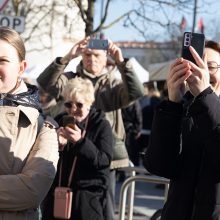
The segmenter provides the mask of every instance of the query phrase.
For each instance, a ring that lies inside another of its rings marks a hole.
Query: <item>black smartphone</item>
[[[73,128],[74,130],[76,122],[76,121],[74,117],[68,115],[64,115],[66,116],[63,116],[62,121],[62,126],[65,127],[67,126]]]
[[[92,39],[90,39],[88,43],[87,48],[94,49],[104,50],[108,50],[108,40]]]
[[[78,122],[73,116],[68,115],[64,115],[62,119],[61,120],[61,126],[65,127],[67,126],[73,129],[76,129],[75,125],[77,125],[77,127],[78,127],[82,130],[84,130],[84,126],[82,122]]]
[[[182,56],[183,58],[188,60],[191,61],[196,64],[196,63],[189,49],[189,46],[192,46],[197,52],[202,59],[203,55],[205,42],[205,35],[201,33],[185,32],[183,36],[182,47]]]

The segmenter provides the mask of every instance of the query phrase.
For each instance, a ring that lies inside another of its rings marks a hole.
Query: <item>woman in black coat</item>
[[[91,82],[88,80],[80,78],[71,79],[67,85],[64,92],[66,110],[68,114],[64,114],[59,117],[59,121],[60,127],[58,131],[58,135],[60,144],[60,159],[58,165],[57,174],[50,191],[42,206],[42,219],[55,219],[53,216],[54,206],[54,189],[58,186],[60,177],[62,187],[67,187],[71,170],[75,160],[75,166],[71,180],[70,187],[72,191],[73,195],[71,215],[70,219],[85,220],[91,219],[102,220],[106,219],[106,202],[107,190],[109,182],[109,171],[112,155],[112,145],[113,143],[112,130],[109,123],[105,118],[104,113],[93,108],[92,104],[94,100],[94,90]]]
[[[205,54],[202,60],[194,49],[190,48],[191,53],[196,61],[197,65],[181,58],[177,59],[171,66],[167,81],[169,97],[169,100],[164,100],[158,107],[154,117],[150,142],[144,160],[144,164],[147,170],[157,175],[165,177],[170,179],[170,186],[167,200],[163,209],[161,220],[220,220],[220,101],[219,97],[220,93],[220,45],[212,41],[207,41],[205,49]],[[190,90],[185,94],[185,90]]]

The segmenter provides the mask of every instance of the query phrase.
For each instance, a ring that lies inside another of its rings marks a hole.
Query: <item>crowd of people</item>
[[[89,80],[95,88],[94,94],[95,98],[93,104],[94,107],[103,111],[107,120],[110,124],[112,130],[113,138],[112,148],[113,148],[111,163],[109,169],[110,169],[108,185],[106,195],[107,210],[105,219],[114,219],[114,206],[115,196],[116,174],[115,169],[128,166],[129,162],[129,158],[126,149],[125,142],[125,132],[121,109],[139,98],[143,95],[143,86],[136,74],[131,61],[128,59],[124,58],[120,48],[115,45],[112,41],[108,40],[108,51],[97,49],[91,49],[87,47],[90,38],[86,37],[74,45],[66,55],[62,57],[58,57],[41,73],[37,79],[38,84],[42,90],[48,93],[55,99],[58,104],[57,106],[63,106],[61,112],[65,110],[64,99],[65,101],[64,92],[66,86],[69,81],[75,78],[80,78]],[[79,56],[82,56],[82,60],[77,67],[77,72],[65,72],[65,68],[71,60]],[[118,70],[121,74],[122,80],[117,79],[115,75]],[[84,213],[88,217],[89,219],[89,213]],[[78,219],[85,219],[78,216]],[[96,148],[100,147],[98,144]]]
[[[143,163],[147,170],[156,175],[171,179],[168,197],[162,213],[162,220],[182,219],[203,220],[211,219],[216,220],[220,218],[220,211],[218,203],[220,196],[218,192],[220,188],[218,159],[219,129],[218,124],[220,117],[218,112],[220,89],[220,45],[213,41],[206,41],[204,56],[200,57],[191,46],[190,51],[196,63],[191,62],[182,58],[177,58],[171,66],[166,80],[167,92],[167,97],[162,97],[155,83],[151,84],[142,84],[139,79],[130,59],[124,58],[121,50],[114,42],[108,40],[108,49],[89,48],[88,43],[92,38],[86,37],[75,44],[65,56],[56,58],[37,78],[37,86],[31,85],[23,80],[22,75],[26,70],[25,47],[19,33],[7,27],[0,27],[0,91],[1,95],[0,104],[1,117],[0,133],[1,148],[0,175],[0,215],[2,219],[40,219],[44,220],[57,219],[70,219],[85,220],[89,219],[106,220],[115,220],[115,195],[116,171],[120,168],[128,166],[130,160],[136,167],[141,165],[140,152],[144,152]],[[80,56],[82,58],[75,71],[64,72],[69,62]],[[122,76],[120,80],[114,75],[118,70]]]

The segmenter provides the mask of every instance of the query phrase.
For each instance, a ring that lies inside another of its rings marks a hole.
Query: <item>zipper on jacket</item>
[[[192,106],[195,101],[195,96],[192,101],[191,101],[187,107],[186,112],[186,116],[190,115],[189,114],[189,110],[191,106]]]

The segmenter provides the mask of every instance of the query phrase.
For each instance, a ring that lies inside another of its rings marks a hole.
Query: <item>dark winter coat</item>
[[[168,101],[163,101],[159,106],[155,114],[150,141],[144,160],[144,164],[148,171],[154,174],[165,177],[170,179],[170,186],[167,200],[163,210],[161,220],[220,220],[220,98],[209,88],[208,88],[194,99],[188,96],[183,104],[179,104]]]
[[[142,113],[140,104],[138,100],[132,104],[127,107],[122,109],[122,113],[123,121],[126,133],[126,136],[128,133],[132,133],[135,137],[139,132],[140,134],[142,127]]]
[[[63,161],[61,186],[67,186],[69,176],[75,156],[77,156],[77,160],[71,185],[73,192],[72,214],[71,219],[83,220],[94,219],[101,220],[105,219],[106,191],[108,186],[110,165],[112,154],[113,143],[112,131],[109,122],[104,117],[104,113],[101,111],[97,111],[93,108],[92,108],[89,115],[88,125],[86,131],[85,138],[81,141],[73,146],[72,144],[67,145],[64,150],[60,155]],[[60,165],[60,161],[59,159],[58,171],[52,187],[46,199],[43,204],[43,220],[48,219],[53,219],[53,198],[54,189],[58,184],[58,180]]]

